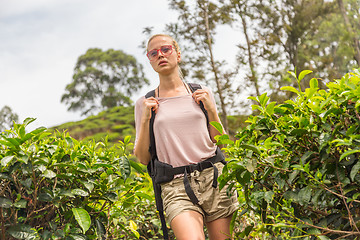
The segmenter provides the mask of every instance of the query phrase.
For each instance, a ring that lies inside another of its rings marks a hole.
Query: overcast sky
[[[71,82],[74,67],[78,57],[85,53],[87,49],[95,47],[105,50],[110,48],[119,49],[135,57],[144,67],[146,77],[151,80],[151,86],[139,92],[139,96],[158,84],[157,75],[152,71],[151,67],[139,46],[144,38],[142,32],[144,28],[149,26],[154,27],[154,33],[163,32],[166,23],[175,22],[177,18],[177,12],[168,9],[168,0],[135,0],[129,1],[118,0],[0,0],[0,109],[7,104],[18,115],[21,122],[27,117],[33,117],[38,119],[30,125],[31,129],[42,126],[50,127],[71,121],[77,121],[85,118],[78,113],[68,112],[66,105],[59,102],[67,84]],[[222,46],[229,47],[229,43]]]

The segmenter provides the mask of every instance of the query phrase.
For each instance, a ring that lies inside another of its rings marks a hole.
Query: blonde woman
[[[167,175],[171,172],[169,180],[160,180],[162,203],[164,207],[166,218],[178,240],[193,240],[205,239],[203,228],[205,223],[211,240],[230,239],[229,228],[232,216],[238,205],[236,194],[229,198],[226,194],[226,185],[220,192],[217,183],[217,172],[221,173],[224,162],[224,158],[216,145],[214,137],[220,133],[208,123],[215,120],[221,124],[212,92],[203,86],[192,93],[191,86],[183,81],[179,65],[181,58],[181,54],[178,44],[172,37],[162,34],[156,34],[149,39],[147,47],[147,56],[152,67],[159,74],[159,85],[155,90],[153,96],[147,98],[141,97],[136,103],[135,109],[136,135],[134,153],[142,164],[147,165],[152,161],[154,155],[149,152],[152,111],[154,112],[153,133],[156,145],[156,165],[161,167],[155,171],[161,175]],[[207,117],[202,110],[200,104],[206,109]]]

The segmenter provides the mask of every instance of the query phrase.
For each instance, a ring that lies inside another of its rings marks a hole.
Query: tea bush
[[[248,126],[238,133],[235,142],[231,141],[226,134],[218,138],[220,144],[227,144],[225,150],[229,157],[229,161],[220,179],[222,187],[226,182],[233,181],[233,186],[241,187],[242,210],[237,217],[246,216],[248,220],[237,234],[237,238],[254,237],[268,239],[287,239],[291,238],[306,239],[360,239],[360,233],[360,123],[360,70],[355,70],[340,79],[327,84],[328,90],[319,89],[317,78],[310,79],[310,87],[304,90],[284,86],[281,90],[294,92],[297,97],[280,104],[269,102],[269,97],[265,94],[250,99],[257,101],[259,105],[253,105],[253,109],[259,111],[258,115],[250,116],[247,120]],[[296,73],[291,73],[297,80],[300,89],[300,81],[312,71],[302,71],[297,78]]]
[[[153,201],[151,179],[136,162],[129,160],[128,148],[130,144],[130,137],[125,137],[124,141],[110,147],[107,142],[77,141],[66,133],[51,134],[44,127],[26,133],[25,127],[35,119],[25,119],[24,124],[15,124],[13,129],[0,133],[0,158],[1,162],[0,183],[0,239],[158,239],[160,224],[157,219]]]

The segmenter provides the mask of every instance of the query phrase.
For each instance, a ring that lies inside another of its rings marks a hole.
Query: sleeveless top
[[[196,103],[191,94],[165,98],[157,98],[159,102],[159,107],[154,122],[154,132],[157,155],[159,160],[175,167],[187,165],[200,162],[215,155],[216,148],[216,144],[212,142],[206,123],[206,118],[199,105]],[[135,107],[135,124],[136,129],[140,129],[141,120],[144,96],[137,100]],[[215,101],[212,92],[208,89],[212,100],[215,105]],[[136,147],[139,131],[136,131],[135,147]]]

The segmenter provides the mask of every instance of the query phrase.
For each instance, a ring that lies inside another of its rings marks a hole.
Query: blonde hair
[[[147,46],[147,51],[148,49],[149,44],[154,38],[159,37],[167,37],[171,39],[172,41],[172,43],[174,47],[177,52],[181,52],[180,49],[180,48],[177,42],[174,38],[169,35],[165,34],[156,34],[152,36],[151,36],[148,41]]]
[[[175,50],[177,53],[181,53],[180,48],[177,42],[174,38],[167,34],[156,34],[152,36],[149,39],[147,43],[147,47],[146,48],[148,52],[148,48],[149,44],[154,38],[159,37],[167,37],[171,39],[172,41],[172,45],[174,46]],[[179,75],[182,81],[183,79],[184,81],[184,77],[181,69],[179,65],[178,66],[179,71]]]

